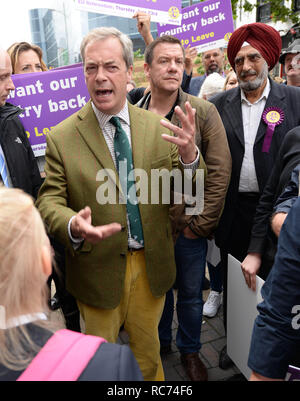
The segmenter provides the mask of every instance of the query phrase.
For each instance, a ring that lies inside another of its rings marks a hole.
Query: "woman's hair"
[[[109,37],[113,37],[118,39],[123,49],[123,58],[125,62],[128,70],[133,64],[133,45],[131,39],[126,35],[117,29],[113,27],[100,27],[94,29],[87,34],[82,41],[80,51],[83,62],[85,62],[85,50],[88,44],[101,40],[109,39]]]
[[[223,91],[227,90],[226,89],[226,87],[231,76],[231,75],[235,74],[236,75],[235,71],[231,68],[227,74],[224,84]]]
[[[50,246],[40,215],[34,205],[32,198],[19,189],[11,189],[0,186],[0,236],[1,240],[0,253],[0,305],[5,314],[2,318],[6,323],[10,319],[26,314],[38,313],[47,311],[48,288],[46,284],[47,278],[43,270],[42,257],[42,246]],[[18,370],[24,369],[38,351],[24,325],[17,328],[0,328],[0,363],[11,369]],[[42,326],[46,323],[37,322]]]
[[[25,42],[16,42],[7,49],[7,51],[11,59],[12,67],[12,71],[13,75],[15,73],[16,67],[19,57],[19,55],[23,52],[27,51],[32,50],[37,54],[41,65],[42,71],[47,71],[48,69],[45,63],[42,58],[43,54],[42,50],[39,46]]]

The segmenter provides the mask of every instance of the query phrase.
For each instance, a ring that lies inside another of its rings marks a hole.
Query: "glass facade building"
[[[41,47],[43,51],[43,58],[48,67],[55,68],[69,63],[67,39],[63,15],[57,14],[55,10],[43,8],[44,9],[34,9],[29,11],[32,38],[32,42]]]
[[[134,52],[139,49],[143,52],[145,48],[145,44],[142,38],[137,29],[137,23],[136,19],[123,18],[115,16],[105,15],[93,13],[87,13],[88,23],[88,29],[90,30],[99,27],[103,26],[108,27],[113,26],[117,28],[122,32],[128,35],[131,39],[133,43]],[[157,35],[156,23],[151,23],[151,32],[154,39]]]
[[[140,49],[143,54],[145,48],[145,44],[137,29],[137,23],[136,19],[120,17],[80,11],[75,9],[72,0],[63,0],[59,5],[60,8],[38,8],[30,10],[29,14],[32,37],[32,42],[42,47],[44,60],[48,66],[53,68],[69,64],[75,63],[80,61],[80,43],[83,37],[93,28],[103,26],[114,26],[130,37],[133,42],[134,51]],[[200,0],[182,0],[183,7],[198,3]],[[154,38],[157,36],[157,30],[156,23],[151,23],[151,32]]]

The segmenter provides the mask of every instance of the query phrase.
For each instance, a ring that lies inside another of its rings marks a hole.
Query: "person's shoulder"
[[[288,131],[283,140],[285,142],[295,142],[300,144],[300,126],[297,126],[295,127],[289,131]]]
[[[296,86],[280,84],[274,81],[275,80],[270,80],[271,84],[271,92],[279,92],[283,94],[286,94],[294,96],[298,98],[300,98],[300,87],[296,87]]]
[[[12,104],[8,102],[7,102],[2,106],[0,108],[0,116],[5,116],[10,115],[15,113],[17,114],[22,112],[22,109],[19,107]]]
[[[192,77],[191,82],[200,82],[205,80],[206,76],[204,75],[199,75],[201,76]]]
[[[89,102],[79,110],[60,122],[51,129],[50,135],[54,136],[63,134],[66,135],[70,132],[73,136],[74,132],[75,131],[73,131],[77,124],[84,120],[91,118],[96,118],[95,116],[90,102]]]
[[[53,336],[54,332],[50,329],[48,329],[52,326],[49,324],[49,328],[47,328],[47,324],[45,324],[45,327],[39,325],[34,323],[30,323],[25,326],[31,338],[31,341],[35,344],[41,347],[43,347],[49,339]]]
[[[298,253],[299,251],[299,246],[300,218],[300,197],[297,197],[294,203],[293,203],[289,213],[282,227],[282,232],[284,231],[288,232],[290,240],[294,241],[295,246],[297,250]],[[281,234],[280,237],[282,236]]]
[[[209,98],[209,102],[214,104],[217,105],[220,103],[223,103],[225,100],[233,98],[239,94],[239,90],[238,88],[234,88],[229,90],[221,92]]]
[[[205,114],[206,114],[211,111],[213,107],[214,109],[214,105],[211,102],[190,94],[187,94],[185,101],[189,101],[192,107],[195,108],[197,113],[201,112],[200,111]]]
[[[138,87],[140,88],[135,88],[130,91],[127,95],[127,98],[130,103],[134,105],[142,99],[144,95],[144,93],[146,89],[145,87]]]
[[[300,126],[297,126],[287,132],[284,136],[281,145],[280,152],[282,156],[290,157],[293,155],[299,154],[300,150]]]
[[[204,75],[202,76],[193,77],[190,82],[189,87],[189,93],[196,96],[199,92],[202,85],[205,79],[205,77]]]
[[[1,119],[6,121],[5,126],[5,132],[10,136],[17,139],[19,137],[21,137],[23,143],[28,142],[29,144],[29,141],[27,136],[23,125],[19,117],[19,116],[22,112],[21,108],[8,103],[7,103],[2,107],[0,107],[0,121]]]
[[[99,381],[139,381],[143,380],[141,372],[134,356],[129,346],[109,343],[102,343],[87,366],[80,376],[79,381],[95,380]]]
[[[138,119],[145,123],[159,124],[163,117],[157,114],[150,111],[137,106],[138,105],[134,105],[128,104],[129,109],[129,113],[131,118]]]
[[[19,107],[14,105],[7,102],[6,102],[4,106],[0,107],[0,119],[4,120],[5,119],[8,123],[11,122],[17,123],[20,126],[22,126],[19,116],[22,112],[23,110]]]
[[[289,85],[281,85],[281,87],[284,87],[286,91],[290,93],[291,95],[292,96],[298,98],[296,99],[300,99],[300,87],[293,86]]]

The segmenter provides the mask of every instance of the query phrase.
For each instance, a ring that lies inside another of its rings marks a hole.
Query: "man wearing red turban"
[[[278,32],[272,27],[263,23],[251,23],[243,26],[233,32],[228,45],[227,53],[230,64],[235,70],[235,57],[245,43],[247,43],[259,51],[262,56],[267,63],[270,71],[272,70],[277,63],[281,52],[282,44],[281,38]]]
[[[230,90],[217,95],[210,100],[217,107],[225,128],[232,156],[232,172],[231,179],[222,216],[215,235],[215,240],[221,251],[221,262],[224,274],[223,285],[224,289],[223,300],[225,330],[227,315],[227,257],[229,253],[243,263],[241,265],[246,281],[253,289],[256,274],[260,266],[261,240],[259,233],[251,233],[254,218],[258,201],[270,175],[280,146],[284,136],[291,129],[300,124],[300,92],[298,88],[277,84],[268,76],[268,72],[277,64],[281,50],[281,39],[279,34],[274,28],[262,23],[253,23],[245,25],[234,31],[229,41],[227,52],[230,63],[237,75],[239,87]],[[222,369],[231,366],[225,348],[221,351],[219,365]]]

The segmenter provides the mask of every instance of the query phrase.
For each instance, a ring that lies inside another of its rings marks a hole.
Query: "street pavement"
[[[203,321],[201,333],[201,341],[202,347],[199,353],[200,358],[208,370],[208,381],[224,381],[241,374],[238,368],[234,366],[226,370],[219,368],[219,353],[226,343],[226,338],[223,323],[223,315],[222,304],[217,314],[214,318],[209,318],[203,317]],[[176,311],[174,311],[174,317],[172,327],[172,352],[162,356],[162,360],[166,381],[190,381],[180,361],[180,353],[177,348],[175,342],[178,325]],[[119,339],[119,343],[124,344],[128,343],[128,334],[124,331],[120,333]],[[203,291],[203,297],[205,301],[210,291]]]

